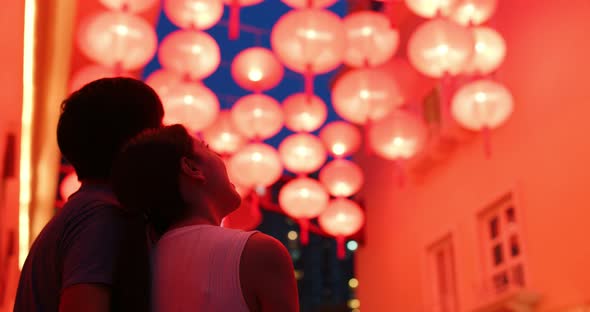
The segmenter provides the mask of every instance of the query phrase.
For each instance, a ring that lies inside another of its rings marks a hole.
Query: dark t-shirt
[[[65,288],[78,284],[100,284],[111,288],[111,311],[149,311],[149,254],[144,222],[141,216],[126,212],[120,207],[111,191],[107,187],[91,186],[83,186],[78,192],[71,196],[63,208],[45,227],[32,246],[21,273],[14,311],[58,311],[60,295]]]

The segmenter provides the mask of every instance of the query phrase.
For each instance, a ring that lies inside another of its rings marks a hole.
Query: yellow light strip
[[[31,162],[32,134],[32,124],[34,105],[34,93],[35,89],[34,82],[35,52],[36,0],[25,0],[23,62],[23,95],[21,125],[20,158],[20,173],[19,212],[19,268],[22,268],[29,250],[30,238],[30,217],[29,212],[31,200],[31,188],[32,184],[31,177],[32,166]]]

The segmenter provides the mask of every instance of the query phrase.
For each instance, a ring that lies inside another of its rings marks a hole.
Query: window
[[[456,288],[455,264],[454,253],[451,234],[447,236],[430,246],[427,251],[429,266],[429,278],[432,288],[431,297],[432,307],[431,311],[438,312],[453,312],[458,311]]]
[[[519,220],[517,217],[517,212],[512,194],[508,194],[487,208],[479,217],[481,245],[482,247],[482,257],[484,266],[484,284],[489,294],[500,294],[508,290],[512,287],[524,287],[526,280],[524,265],[522,243]]]

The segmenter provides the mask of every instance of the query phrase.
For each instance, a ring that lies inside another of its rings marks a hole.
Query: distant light
[[[298,233],[295,231],[289,231],[287,237],[291,240],[296,240],[298,237]]]
[[[294,273],[296,279],[299,280],[303,278],[304,274],[303,272],[299,270],[295,270]]]
[[[264,196],[265,195],[267,190],[266,187],[262,186],[257,186],[255,189],[256,193],[261,196]]]
[[[348,283],[349,287],[354,289],[358,287],[359,283],[358,279],[354,278],[351,278]]]
[[[353,309],[357,309],[360,308],[360,300],[358,299],[352,299],[348,301],[348,304],[349,308]]]
[[[347,248],[351,251],[356,251],[358,248],[358,243],[354,240],[350,240],[347,244]]]

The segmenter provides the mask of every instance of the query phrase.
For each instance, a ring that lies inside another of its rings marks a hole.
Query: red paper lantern
[[[282,187],[279,194],[279,203],[283,210],[291,217],[298,220],[301,228],[301,240],[302,244],[308,244],[308,232],[309,220],[318,216],[326,209],[329,201],[329,196],[322,184],[313,179],[305,177],[300,177],[291,181]]]
[[[125,77],[132,77],[132,75],[128,73],[124,72],[118,72],[117,70],[99,65],[88,65],[82,68],[81,68],[72,76],[69,88],[70,93],[76,91],[85,85],[95,80],[103,78],[124,76]]]
[[[290,96],[285,99],[282,104],[285,117],[285,123],[286,127],[296,132],[311,132],[317,130],[325,121],[327,117],[327,110],[326,105],[320,97],[314,95],[310,97],[303,93],[298,93]]]
[[[200,131],[210,126],[215,120],[219,111],[219,103],[216,96],[211,90],[201,83],[193,83],[181,82],[174,86],[165,94],[161,97],[165,110],[164,123],[169,124],[174,124],[178,123],[182,124],[194,132]]]
[[[218,67],[220,63],[220,49],[215,40],[208,34],[202,31],[188,30],[178,30],[166,36],[160,46],[159,55],[160,62],[164,68],[174,71],[195,80],[201,80],[211,75]]]
[[[228,163],[228,171],[234,183],[248,188],[252,188],[271,185],[277,181],[282,175],[283,169],[279,155],[273,147],[263,143],[251,143],[241,149],[231,157]]]
[[[332,5],[338,1],[336,0],[282,0],[283,2],[293,8],[324,8]]]
[[[157,0],[99,0],[102,4],[112,10],[118,10],[131,13],[137,13],[142,12],[152,7],[156,4]]]
[[[458,1],[463,1],[461,0],[405,0],[405,3],[408,8],[416,14],[426,18],[430,18],[434,17],[438,14],[445,16],[449,14],[452,10]]]
[[[384,71],[376,69],[356,69],[348,72],[341,76],[336,82],[333,87],[332,94],[332,100],[336,113],[344,119],[357,124],[364,124],[371,120],[377,120],[384,117],[395,108],[400,106],[404,103],[404,99],[396,82],[390,74]]]
[[[363,210],[358,205],[358,204],[348,199],[342,198],[338,198],[331,201],[326,209],[319,217],[318,221],[322,229],[327,233],[335,237],[336,237],[338,245],[338,257],[342,259],[345,255],[344,244],[346,237],[355,234],[363,227],[365,218]]]
[[[262,94],[252,94],[240,98],[234,105],[232,109],[232,118],[237,128],[246,138],[260,140],[266,139],[272,137],[280,131],[283,125],[283,113],[280,104],[272,97]]]
[[[237,39],[239,36],[240,12],[240,7],[245,6],[250,6],[255,5],[262,2],[264,0],[224,0],[225,3],[230,6],[229,27],[229,38],[233,40]]]
[[[81,23],[77,36],[78,45],[83,53],[92,60],[104,66],[113,68],[117,67],[127,70],[134,70],[146,65],[154,55],[157,48],[157,39],[154,27],[140,17],[131,14],[119,12],[101,12],[101,13],[90,16]]]
[[[61,198],[65,201],[74,193],[80,188],[81,184],[75,172],[73,172],[69,174],[61,181],[60,188],[60,192]]]
[[[254,47],[243,50],[234,59],[231,66],[231,72],[233,78],[239,86],[247,90],[255,92],[262,92],[273,88],[280,83],[284,74],[284,70],[282,65],[271,51],[267,49],[258,47]]]
[[[289,136],[282,141],[279,147],[279,153],[285,168],[294,173],[305,174],[313,172],[319,169],[324,163],[327,157],[325,148],[320,139],[313,135],[306,133],[297,133]]]
[[[408,53],[410,61],[419,71],[428,76],[438,78],[442,77],[446,74],[455,75],[460,73],[465,67],[472,57],[475,43],[473,36],[470,30],[449,20],[441,18],[437,18],[430,21],[425,22],[415,30],[410,39],[408,45]]]
[[[347,16],[343,21],[346,30],[348,45],[344,59],[346,64],[353,67],[376,66],[383,64],[392,57],[395,53],[399,44],[399,32],[391,27],[390,21],[384,14],[371,11],[360,11]]]
[[[411,158],[419,152],[425,144],[428,135],[426,127],[422,121],[413,114],[400,110],[396,110],[385,118],[373,124],[369,131],[369,143],[373,150],[380,156],[386,159],[393,160],[398,160]]]
[[[172,88],[183,81],[182,77],[178,73],[168,70],[164,69],[160,69],[155,71],[147,77],[146,82],[149,86],[153,88],[160,97],[164,97],[170,90]]]
[[[488,74],[496,70],[500,66],[504,59],[506,52],[506,47],[505,42],[501,35],[493,29],[488,27],[476,27],[472,29],[475,40],[475,53],[463,72],[470,73],[478,73],[482,75]]]
[[[297,72],[305,74],[306,79],[305,90],[308,95],[313,94],[313,75],[319,73],[325,73],[337,68],[342,62],[346,46],[346,37],[341,19],[334,13],[319,9],[301,9],[293,10],[282,16],[272,29],[271,38],[272,49],[285,66]]]
[[[346,157],[358,151],[361,140],[361,135],[359,130],[354,126],[346,122],[340,121],[336,121],[328,124],[321,130],[319,135],[325,146],[332,155],[336,157]]]
[[[229,155],[233,154],[246,144],[247,140],[240,134],[231,117],[231,113],[228,111],[221,111],[218,115],[214,123],[203,131],[203,138],[215,152],[224,155]]]
[[[457,3],[454,7],[450,15],[452,19],[459,23],[463,25],[479,25],[483,23],[489,19],[493,14],[497,6],[497,0],[462,0]]]
[[[224,8],[222,0],[164,0],[164,11],[172,23],[179,27],[184,28],[200,29],[202,30],[210,28],[218,22],[222,17]]]
[[[358,165],[351,161],[344,159],[336,159],[325,166],[320,172],[319,178],[330,194],[336,197],[348,197],[358,192],[362,186],[364,178],[362,170]]]

